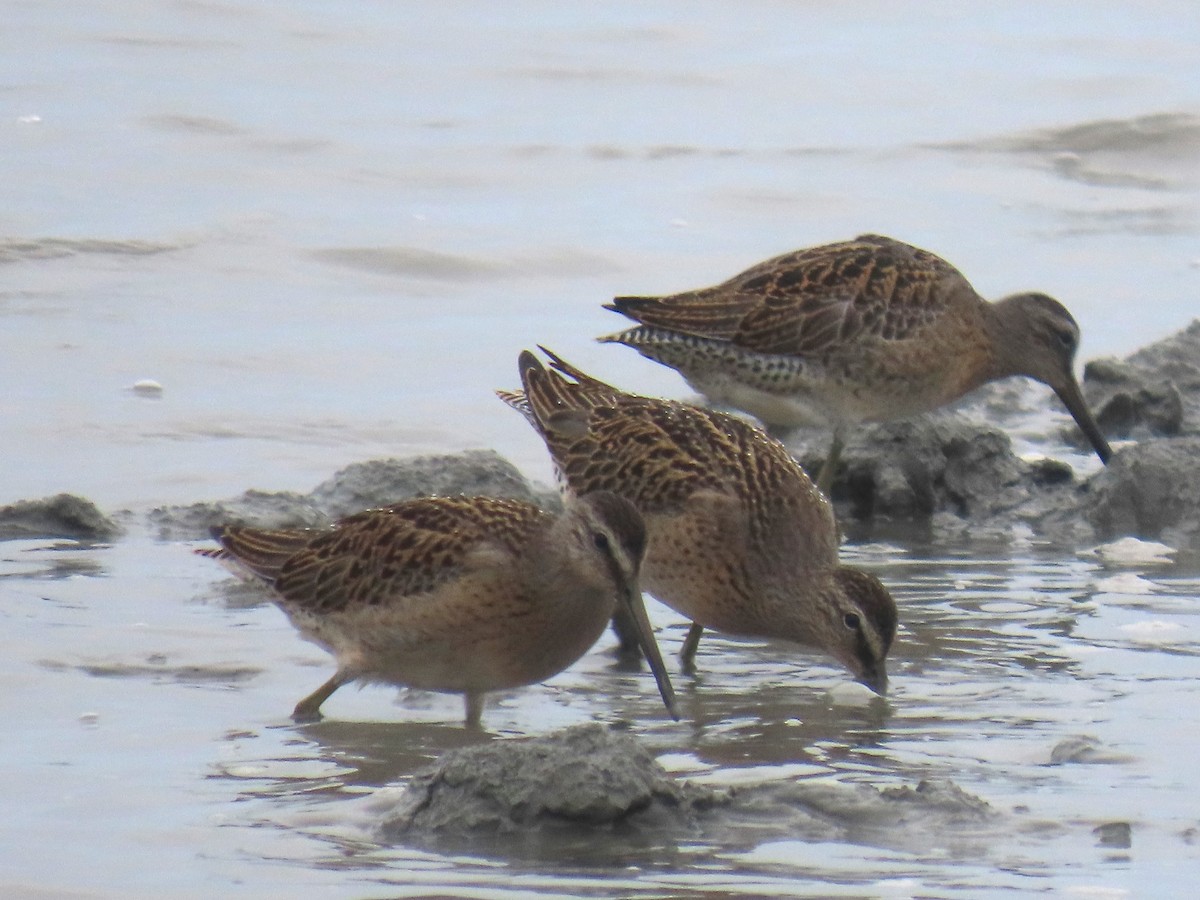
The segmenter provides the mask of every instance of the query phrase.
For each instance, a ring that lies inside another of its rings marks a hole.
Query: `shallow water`
[[[660,709],[651,678],[615,669],[606,639],[580,663],[546,685],[500,695],[486,709],[487,737],[464,732],[458,698],[373,688],[336,694],[322,723],[297,727],[286,718],[293,702],[328,675],[328,659],[297,639],[278,611],[178,545],[135,539],[95,550],[27,541],[4,544],[6,761],[0,782],[11,812],[6,829],[6,895],[37,885],[104,896],[275,895],[323,884],[334,896],[448,891],[473,896],[546,894],[816,893],[964,896],[1070,889],[1101,896],[1185,894],[1195,880],[1199,823],[1188,748],[1194,737],[1200,577],[1193,566],[1104,567],[1095,557],[1024,545],[991,554],[976,547],[935,555],[879,544],[846,551],[892,586],[903,612],[887,702],[836,701],[837,668],[762,642],[704,639],[696,679],[675,676],[685,720],[673,724]],[[488,857],[483,851],[442,854],[389,845],[378,837],[381,798],[439,752],[474,741],[541,733],[593,719],[627,721],[673,772],[719,786],[780,778],[829,779],[887,788],[943,777],[985,800],[1001,817],[976,833],[869,828],[846,843],[814,845],[748,831],[733,842],[639,847],[603,835],[573,854]],[[685,621],[655,604],[665,654],[679,650]],[[1086,761],[1051,764],[1056,746],[1086,735],[1093,750]],[[1095,828],[1128,823],[1131,846],[1106,846]]]
[[[707,284],[778,251],[876,230],[943,252],[988,296],[1037,287],[1063,299],[1084,328],[1083,357],[1126,353],[1182,327],[1196,314],[1200,151],[1200,14],[1187,2],[1001,4],[688,4],[616,3],[592,9],[545,2],[339,5],[178,1],[84,4],[3,3],[10,46],[0,57],[0,459],[0,503],[73,490],[111,510],[224,497],[250,487],[306,490],[353,460],[491,445],[543,481],[550,470],[537,438],[489,392],[515,383],[517,350],[539,342],[630,390],[686,397],[677,375],[590,338],[621,326],[599,303],[618,293],[669,291]],[[612,670],[604,645],[548,685],[501,697],[485,714],[496,736],[537,734],[580,721],[626,719],[680,773],[725,783],[747,778],[827,778],[885,786],[947,776],[1010,818],[987,836],[869,835],[842,844],[758,843],[651,848],[625,860],[597,841],[593,859],[511,860],[412,851],[378,843],[364,801],[463,740],[455,698],[343,690],[320,725],[298,728],[285,718],[294,701],[328,676],[328,660],[296,638],[276,609],[230,587],[212,564],[144,535],[134,520],[131,536],[107,548],[38,541],[0,543],[0,699],[8,725],[1,766],[0,892],[91,896],[462,895],[699,894],[988,895],[1050,891],[1099,896],[1185,893],[1199,872],[1191,746],[1199,582],[1194,564],[1121,570],[1070,550],[1029,543],[949,548],[889,535],[892,545],[848,547],[895,590],[903,617],[886,708],[831,705],[826,692],[844,678],[833,666],[762,644],[705,639],[698,679],[677,678],[686,721],[663,718],[650,679]],[[1090,734],[1109,761],[1047,766],[1055,745]],[[1132,847],[1105,846],[1092,829],[1116,821],[1132,826]],[[667,652],[682,640],[683,622],[657,606]],[[161,396],[129,390],[141,378],[161,383]]]

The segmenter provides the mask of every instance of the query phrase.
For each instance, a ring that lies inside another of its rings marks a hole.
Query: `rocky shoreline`
[[[1007,429],[1036,415],[1021,379],[977,392],[966,405],[920,418],[862,428],[850,435],[831,493],[843,528],[851,539],[894,538],[926,540],[1003,539],[1018,530],[1053,544],[1078,547],[1128,536],[1163,542],[1180,551],[1200,551],[1200,319],[1182,331],[1120,360],[1102,359],[1089,362],[1084,371],[1084,391],[1106,435],[1119,443],[1110,464],[1083,478],[1066,462],[1048,457],[1029,459],[1016,455]],[[163,541],[204,538],[211,525],[228,521],[280,527],[318,527],[350,512],[419,495],[467,493],[517,497],[552,507],[560,503],[553,488],[531,484],[513,465],[489,449],[456,454],[370,461],[347,466],[307,494],[250,490],[229,500],[106,514],[85,499],[64,494],[0,507],[0,539],[46,537],[101,542],[114,540],[124,531],[120,522],[142,522]],[[827,436],[816,434],[791,448],[810,471],[819,466]],[[1071,427],[1047,441],[1079,441]]]

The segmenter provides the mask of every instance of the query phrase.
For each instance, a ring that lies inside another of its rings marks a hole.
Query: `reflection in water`
[[[341,778],[346,788],[381,787],[396,783],[417,770],[429,764],[447,750],[474,745],[496,739],[493,734],[464,728],[461,723],[380,722],[340,722],[330,720],[296,727],[296,732],[310,742],[323,758],[345,767],[348,773]]]
[[[263,732],[233,732],[226,736],[227,744],[222,754],[228,756],[215,768],[214,777],[231,779],[237,783],[237,793],[244,798],[304,796],[349,797],[397,783],[429,764],[447,750],[493,740],[493,736],[457,725],[402,722],[353,722],[326,720],[317,723],[295,724],[274,727]]]
[[[100,557],[107,544],[92,544],[70,540],[53,540],[37,539],[0,541],[0,579],[35,580],[39,579],[56,580],[77,577],[100,577],[108,573]]]

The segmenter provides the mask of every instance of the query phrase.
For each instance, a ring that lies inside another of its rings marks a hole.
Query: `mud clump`
[[[388,813],[380,828],[385,839],[421,843],[491,838],[506,846],[506,836],[521,844],[521,836],[533,833],[555,835],[564,846],[583,839],[597,828],[621,834],[629,841],[649,840],[655,842],[668,835],[678,835],[694,830],[696,811],[715,802],[713,791],[677,783],[631,735],[592,723],[536,738],[500,741],[448,751],[432,767],[414,776],[396,808]]]
[[[1048,458],[1025,461],[1014,454],[1009,436],[997,427],[975,423],[955,413],[942,412],[916,418],[862,428],[845,447],[831,493],[842,527],[856,539],[881,538],[936,540],[1006,539],[1017,525],[1066,543],[1092,538],[1092,530],[1082,515],[1088,492],[1067,463]],[[818,469],[822,459],[807,454],[801,460],[808,472]]]
[[[63,538],[87,541],[109,541],[121,535],[122,529],[113,519],[105,515],[89,500],[68,493],[62,493],[42,499],[20,501],[0,508],[0,540],[28,538]]]
[[[964,518],[984,518],[1015,507],[1027,497],[1029,468],[1012,453],[1009,438],[1001,431],[949,417],[928,417],[888,423],[862,429],[843,452],[843,464],[833,487],[833,500],[848,503],[853,518],[920,518],[945,510]]]
[[[160,539],[189,540],[208,536],[209,528],[221,524],[241,524],[270,528],[326,528],[339,518],[366,509],[380,507],[418,496],[484,495],[519,499],[556,509],[561,504],[556,495],[536,488],[508,461],[492,450],[468,450],[461,453],[375,460],[351,464],[331,476],[307,494],[250,490],[235,498],[220,501],[156,508],[149,513],[148,520]]]
[[[1107,540],[1127,535],[1162,541],[1174,547],[1200,547],[1200,436],[1143,441],[1118,453],[1106,468],[1090,480],[1091,496],[1086,507],[1086,517],[1101,538]]]
[[[158,507],[150,511],[146,519],[160,540],[187,540],[208,536],[210,527],[221,524],[248,525],[273,528],[315,528],[329,526],[331,518],[317,507],[308,496],[292,492],[275,492],[248,490],[238,497],[217,501],[196,503],[187,505]]]
[[[537,503],[545,500],[513,464],[492,450],[476,449],[459,453],[396,459],[374,460],[347,466],[316,487],[309,496],[312,503],[332,518],[339,518],[368,508],[380,506],[417,496],[483,495],[514,499]]]
[[[529,854],[560,858],[565,854],[624,853],[642,847],[662,848],[697,841],[728,848],[751,848],[767,840],[857,841],[882,846],[936,846],[957,839],[976,840],[1000,818],[987,803],[947,781],[932,781],[880,789],[865,785],[848,786],[829,782],[783,780],[721,790],[674,779],[631,734],[591,723],[528,740],[501,740],[445,753],[432,767],[414,776],[395,805],[385,810],[378,830],[386,840],[406,843],[468,846],[504,854]],[[603,842],[594,841],[598,831],[605,835]]]
[[[1129,363],[1111,359],[1101,359],[1088,364],[1085,370],[1088,396],[1096,398],[1092,404],[1097,424],[1109,438],[1128,439],[1177,435],[1182,431],[1184,413],[1182,396],[1175,384],[1148,375]]]
[[[1141,349],[1122,360],[1106,358],[1089,362],[1085,368],[1083,386],[1086,397],[1104,431],[1114,438],[1142,438],[1200,434],[1200,320],[1195,320],[1183,331]]]

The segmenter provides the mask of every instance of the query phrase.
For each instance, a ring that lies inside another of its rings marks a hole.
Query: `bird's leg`
[[[704,626],[693,621],[680,652],[682,671],[686,674],[693,674],[695,670],[695,657]]]
[[[315,691],[298,702],[292,714],[293,720],[297,722],[316,721],[321,719],[320,706],[338,689],[355,678],[354,674],[340,669]]]
[[[826,497],[830,497],[835,473],[840,460],[841,453],[844,445],[842,428],[840,426],[834,428],[833,437],[829,451],[816,480],[816,486]]]
[[[481,729],[481,719],[485,696],[481,693],[468,691],[464,693],[465,709],[465,725],[468,730],[476,731]]]

